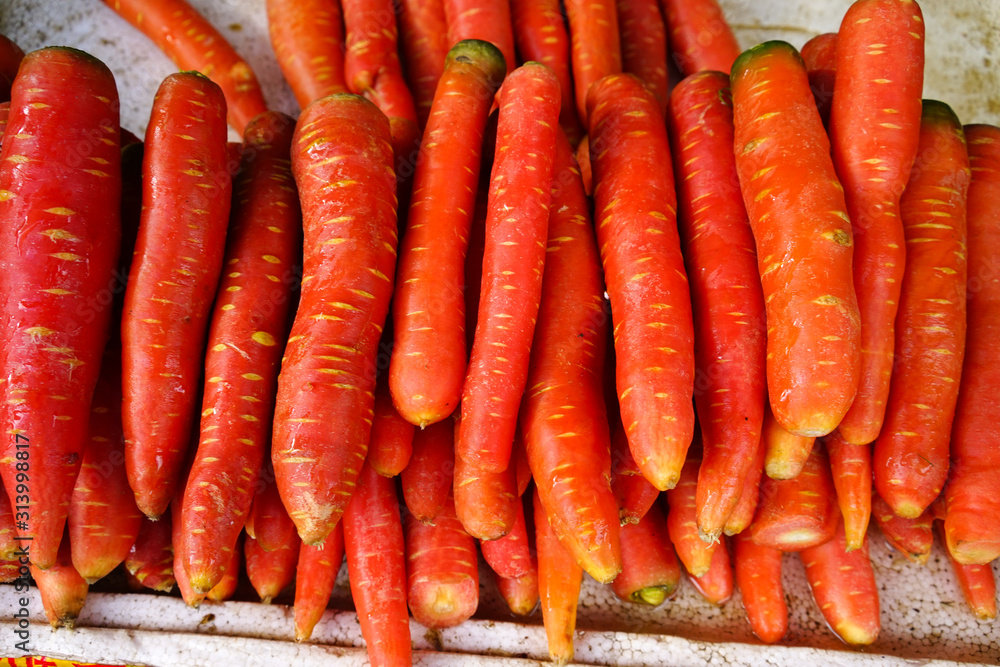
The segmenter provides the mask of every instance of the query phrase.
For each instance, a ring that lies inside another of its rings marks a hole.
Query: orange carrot
[[[244,547],[247,576],[263,604],[268,604],[280,595],[282,591],[290,585],[295,575],[302,540],[293,534],[292,539],[287,543],[271,551],[265,551],[252,537],[247,537]]]
[[[456,456],[455,463],[453,492],[457,515],[466,531],[475,538],[481,540],[493,540],[501,538],[512,529],[516,520],[516,506],[519,501],[517,490],[515,471],[512,469],[497,473],[486,471]]]
[[[751,628],[755,635],[765,643],[772,644],[784,637],[788,628],[788,611],[782,584],[782,552],[773,548],[757,545],[745,531],[734,538],[734,562],[735,578]]]
[[[528,573],[534,566],[526,525],[523,504],[519,501],[515,506],[515,521],[509,532],[499,539],[480,542],[481,551],[485,561],[498,576],[507,579],[515,579]]]
[[[768,405],[765,409],[761,441],[762,447],[765,451],[765,470],[769,478],[778,480],[794,478],[800,473],[814,447],[815,438],[811,436],[798,436],[787,431],[778,423]]]
[[[624,525],[621,531],[622,571],[611,584],[612,589],[617,597],[625,601],[656,606],[671,598],[676,591],[681,575],[678,559],[669,541],[667,523],[659,507],[652,507],[637,523]]]
[[[409,84],[414,98],[419,125],[422,130],[426,125],[439,80],[443,73],[449,48],[446,21],[442,0],[402,0],[397,4],[399,27]]]
[[[61,541],[56,562],[49,568],[42,570],[32,563],[29,567],[33,579],[40,592],[45,614],[51,626],[73,628],[86,600],[89,587],[87,583],[73,566],[68,535],[64,535]]]
[[[125,561],[126,570],[139,584],[154,591],[165,592],[172,590],[176,582],[173,569],[174,557],[172,543],[172,522],[169,512],[155,522],[143,516],[137,537]]]
[[[15,516],[7,493],[2,484],[2,480],[0,480],[0,560],[6,561],[14,559],[16,553],[21,546],[16,539]]]
[[[673,62],[684,76],[704,70],[719,71],[728,74],[733,68],[734,62],[740,54],[739,46],[717,0],[659,0],[667,23]]]
[[[592,123],[589,119],[588,97],[591,86],[604,77],[622,72],[621,48],[616,5],[614,0],[568,0],[564,3],[571,40],[571,57],[577,113],[584,126],[592,129]]]
[[[267,0],[266,5],[268,30],[271,44],[284,77],[302,109],[314,100],[331,94],[348,92],[345,81],[344,62],[345,36],[339,0]]]
[[[997,615],[997,587],[996,578],[991,564],[962,564],[952,556],[951,551],[946,549],[947,556],[967,604],[975,617],[981,621],[993,621]],[[945,540],[944,529],[939,522],[939,535]]]
[[[562,666],[573,659],[573,638],[575,633],[578,602],[583,571],[572,556],[561,544],[549,520],[536,490],[533,501],[538,567],[538,587],[544,626],[546,633],[550,658]]]
[[[320,546],[301,545],[296,566],[294,608],[295,638],[297,642],[307,641],[326,609],[344,558],[343,530],[342,524],[338,524]]]
[[[265,464],[257,483],[252,506],[248,514],[246,525],[247,534],[256,541],[259,547],[265,551],[272,551],[291,543],[296,530],[294,523],[281,500],[273,469],[270,465]]]
[[[867,531],[871,513],[872,497],[872,478],[871,447],[867,445],[851,445],[845,441],[838,430],[824,441],[830,460],[831,472],[839,506],[844,523],[848,550],[859,548]]]
[[[665,115],[668,103],[667,42],[666,26],[657,0],[617,0],[617,21],[620,32],[622,67],[621,71],[635,75],[655,95],[661,110]]]
[[[700,459],[690,458],[683,467],[680,479],[675,487],[666,492],[666,497],[669,507],[667,522],[670,540],[686,570],[694,578],[700,577],[709,571],[716,551],[726,546],[717,540],[705,541],[699,534],[696,519],[696,491]]]
[[[807,71],[809,82],[817,108],[824,125],[828,127],[836,76],[838,33],[823,33],[807,41],[802,47],[800,52]]]
[[[716,543],[718,548],[714,549],[708,571],[699,577],[689,576],[689,580],[701,596],[709,602],[719,607],[731,598],[734,588],[734,574],[725,538],[720,538],[720,542]]]
[[[397,476],[407,467],[413,453],[414,427],[399,415],[393,404],[385,375],[377,379],[373,421],[367,459],[379,474],[388,477]]]
[[[402,495],[408,511],[417,519],[426,523],[432,522],[444,506],[453,486],[455,466],[454,445],[455,428],[450,419],[432,425],[415,433],[413,440],[413,451],[408,464],[400,474]]]
[[[629,450],[624,427],[619,420],[612,439],[612,461],[611,486],[619,508],[620,521],[621,525],[638,523],[654,504],[661,492],[643,476]]]
[[[872,499],[872,513],[883,535],[892,547],[898,551],[909,561],[920,564],[927,564],[933,543],[933,514],[930,510],[926,511],[917,518],[909,519],[896,516],[886,502],[876,495]]]
[[[752,465],[744,482],[743,491],[737,504],[730,515],[723,532],[727,535],[732,536],[743,532],[751,523],[755,514],[759,499],[759,492],[761,481],[764,476],[764,469],[766,448],[762,445],[758,450],[756,461]]]
[[[510,579],[495,575],[497,587],[511,612],[517,616],[529,616],[539,604],[539,587],[537,563],[533,560],[531,568],[522,576]]]
[[[508,74],[512,73],[517,66],[514,44],[514,39],[509,0],[442,0],[447,26],[447,42],[449,47],[463,40],[472,39],[485,41],[492,44],[502,52],[505,61]]]

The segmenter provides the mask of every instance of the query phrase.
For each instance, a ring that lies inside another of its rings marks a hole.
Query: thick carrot
[[[489,42],[502,52],[508,75],[517,67],[510,4],[510,0],[442,0],[447,27],[447,43],[450,48],[462,40],[473,39]]]
[[[783,428],[776,420],[768,403],[765,409],[761,445],[765,452],[764,467],[769,478],[777,480],[792,479],[800,473],[814,447],[815,437],[794,435]]]
[[[453,500],[450,496],[432,524],[425,524],[409,514],[404,518],[406,549],[407,591],[408,604],[415,620],[428,628],[435,629],[454,627],[471,617],[478,607],[479,597],[478,565],[475,540],[465,532],[455,513]]]
[[[413,426],[399,415],[393,404],[386,377],[382,375],[377,381],[375,397],[373,422],[367,459],[376,471],[387,477],[392,477],[401,473],[408,465],[412,457],[415,435]],[[451,428],[447,431],[451,439]]]
[[[692,291],[695,340],[696,381],[695,398],[703,439],[702,467],[699,473],[697,499],[699,532],[712,541],[721,533],[742,492],[743,485],[760,445],[765,404],[765,362],[766,330],[763,296],[757,266],[754,240],[740,192],[732,150],[734,129],[728,76],[717,72],[705,72],[689,77],[675,87],[670,100],[669,121],[673,140],[677,146],[674,165],[678,178],[678,219]]]
[[[676,486],[666,492],[666,499],[669,506],[667,517],[667,524],[670,540],[686,570],[693,577],[700,577],[709,571],[716,550],[726,546],[717,540],[707,541],[700,536],[696,520],[696,491],[700,459],[690,458],[683,467],[680,478]]]
[[[861,371],[857,395],[838,428],[846,442],[865,445],[875,440],[882,428],[893,369],[894,328],[908,249],[900,216],[899,199],[905,187],[916,155],[921,123],[921,99],[924,70],[924,26],[920,8],[914,0],[858,0],[849,8],[841,24],[836,47],[836,78],[829,125],[835,168],[843,186],[854,239],[853,273],[861,320]]]
[[[968,316],[967,343],[957,406],[951,437],[951,471],[946,492],[947,516],[944,522],[944,532],[950,553],[962,564],[986,563],[1000,556],[1000,505],[995,491],[1000,485],[1000,450],[991,444],[996,431],[994,402],[991,398],[1000,386],[1000,348],[997,344],[997,333],[1000,329],[1000,256],[1000,206],[1000,128],[982,125],[973,125],[965,128],[972,175],[968,196]]]
[[[541,608],[550,658],[559,665],[569,663],[573,657],[573,638],[575,633],[578,602],[583,572],[571,553],[563,547],[541,502],[536,489],[533,499],[533,508],[538,564],[538,585]]]
[[[832,477],[841,514],[843,518],[848,549],[852,550],[860,547],[868,528],[872,507],[872,478],[871,447],[867,445],[853,445],[845,441],[838,430],[824,441],[829,457]]]
[[[21,546],[16,539],[15,515],[12,508],[10,501],[2,482],[0,480],[0,560],[6,561],[14,559],[16,553]]]
[[[508,76],[500,93],[496,156],[491,174],[481,296],[476,331],[462,393],[460,430],[456,441],[456,456],[484,470],[497,473],[508,467],[519,407],[528,377],[529,358],[542,289],[542,270],[544,265],[559,110],[558,80],[547,66],[529,62]]]
[[[443,73],[449,48],[446,19],[442,0],[401,0],[398,4],[398,20],[409,85],[413,95],[420,129],[425,128],[440,79]]]
[[[683,76],[705,70],[713,70],[729,74],[740,52],[740,48],[717,0],[659,0],[668,27],[671,56],[674,63]]]
[[[126,570],[142,586],[160,592],[170,592],[176,583],[173,568],[174,557],[172,543],[172,523],[170,514],[166,513],[157,521],[152,521],[146,517],[142,517],[142,523],[135,541],[125,561]]]
[[[466,369],[466,318],[463,288],[465,284],[464,263],[476,200],[483,136],[493,98],[503,76],[503,60],[498,49],[482,41],[463,41],[451,49],[434,100],[414,178],[407,230],[402,240],[393,313],[395,341],[389,369],[389,384],[397,410],[407,421],[423,427],[446,418],[457,408]]]
[[[815,602],[833,632],[845,642],[852,645],[870,645],[878,636],[880,628],[878,588],[869,556],[867,538],[860,548],[848,551],[842,521],[837,529],[835,538],[823,544],[802,550],[799,554],[806,571],[806,575]]]
[[[933,543],[933,525],[934,517],[932,512],[928,510],[915,519],[909,519],[896,516],[886,502],[877,495],[872,498],[872,514],[882,533],[890,545],[898,551],[909,561],[920,564],[926,564],[929,558]]]
[[[876,490],[898,516],[915,519],[937,498],[948,477],[950,436],[961,376],[966,332],[966,197],[971,173],[962,127],[953,111],[943,103],[925,100],[917,156],[900,208],[906,239],[907,257],[897,318],[894,363],[884,425],[874,447],[873,466]]]
[[[183,555],[192,586],[200,592],[208,592],[220,581],[251,508],[252,490],[259,475],[269,442],[279,364],[287,331],[295,277],[294,266],[299,262],[301,214],[288,160],[295,121],[279,112],[268,112],[250,121],[245,131],[242,170],[234,186],[234,204],[224,263],[225,271],[219,284],[208,335],[199,442],[182,503],[181,522],[189,550]]]
[[[723,532],[727,535],[732,536],[740,533],[750,525],[755,514],[759,498],[759,492],[761,481],[764,476],[765,448],[762,444],[758,449],[757,457],[746,477],[740,499],[730,515]]]
[[[693,388],[694,368],[693,330],[690,293],[676,225],[676,199],[666,127],[653,96],[631,74],[606,77],[593,86],[587,102],[590,110],[590,149],[593,169],[596,230],[612,309],[615,339],[617,392],[631,452],[643,475],[660,490],[672,488],[677,482],[694,430]]]
[[[815,107],[802,60],[790,44],[774,40],[749,49],[734,63],[732,77],[736,160],[741,187],[756,242],[766,307],[767,337],[767,378],[770,404],[779,425],[797,436],[822,436],[834,430],[849,407],[857,389],[860,362],[858,305],[851,277],[852,237],[843,194],[830,157],[830,145]]]
[[[457,516],[468,533],[479,540],[497,540],[510,532],[516,521],[518,498],[515,471],[511,469],[496,473],[483,470],[456,457],[455,461],[453,493]]]
[[[248,514],[245,528],[249,536],[253,538],[264,551],[273,551],[291,542],[296,530],[295,525],[282,502],[272,466],[266,463],[256,483],[252,506]]]
[[[126,467],[139,509],[152,518],[162,515],[173,495],[190,440],[191,425],[196,418],[196,398],[211,307],[221,273],[230,204],[231,180],[227,168],[225,102],[218,86],[196,72],[168,75],[158,90],[145,140],[143,210],[134,259],[125,296],[125,315],[122,322],[123,366],[123,426],[126,442]]]
[[[256,540],[250,537],[246,538],[244,546],[247,576],[263,604],[269,604],[276,598],[291,584],[295,576],[301,543],[297,535],[293,535],[289,542],[272,551],[265,551]]]
[[[342,524],[339,523],[322,544],[317,546],[301,545],[296,566],[294,604],[295,641],[299,642],[306,641],[311,637],[313,630],[327,608],[344,556],[343,531]]]
[[[689,576],[689,580],[701,596],[707,601],[717,606],[721,606],[731,598],[734,588],[734,573],[725,537],[716,544],[718,548],[714,549],[708,571],[699,577]]]
[[[519,501],[515,506],[515,518],[514,523],[509,532],[501,538],[495,540],[481,541],[480,547],[484,560],[499,577],[507,579],[515,579],[526,574],[534,567],[532,550],[529,542],[523,504]]]
[[[422,522],[432,522],[445,504],[453,486],[455,467],[454,444],[455,428],[451,419],[432,425],[415,433],[413,439],[413,450],[409,462],[400,475],[403,499],[409,512]]]
[[[577,113],[574,98],[572,74],[570,70],[570,40],[558,0],[509,0],[516,46],[522,61],[535,61],[549,66],[559,79],[561,95],[560,124],[573,146],[577,145],[585,132]]]
[[[622,71],[637,76],[656,98],[662,113],[666,114],[669,99],[667,61],[667,37],[665,24],[658,0],[616,0],[617,18],[620,35]]]
[[[532,566],[524,575],[512,579],[496,576],[496,585],[511,612],[517,616],[527,616],[533,613],[539,602],[539,587],[537,562],[533,559]]]
[[[65,627],[73,629],[86,600],[89,587],[86,581],[74,568],[70,551],[70,538],[65,534],[59,546],[57,560],[52,566],[44,570],[40,569],[33,562],[29,565],[32,578],[39,590],[47,619],[52,627]]]
[[[814,99],[824,125],[828,127],[836,75],[838,33],[824,33],[816,36],[807,41],[800,50],[807,72]]]
[[[314,100],[331,94],[347,92],[344,63],[345,35],[339,0],[266,0],[267,22],[270,41],[284,78],[288,83],[302,109]]]
[[[372,667],[410,665],[412,660],[407,602],[406,565],[404,550],[404,534],[393,480],[383,477],[366,465],[362,469],[357,488],[343,515],[344,541],[351,591]]]
[[[22,49],[8,37],[0,34],[0,103],[11,100],[11,89],[21,63],[25,55]]]
[[[621,525],[638,523],[654,504],[661,492],[643,476],[629,450],[624,427],[619,420],[612,437],[611,450],[612,454],[611,485],[619,510],[619,517]]]
[[[52,47],[32,52],[22,63],[12,91],[11,108],[0,157],[0,305],[3,314],[0,332],[0,416],[7,436],[0,450],[0,472],[14,511],[27,514],[16,526],[20,537],[30,539],[31,561],[42,570],[54,566],[86,440],[91,403],[113,310],[99,301],[114,284],[114,271],[119,254],[121,186],[118,99],[113,75],[105,65],[88,54],[68,48]]]
[[[622,571],[611,584],[613,591],[618,598],[630,602],[658,606],[673,596],[679,583],[681,574],[679,562],[668,538],[667,522],[659,507],[652,507],[637,523],[624,525],[621,530]]]
[[[137,29],[141,31],[183,71],[199,71],[217,83],[225,96],[229,122],[238,133],[242,134],[246,125],[251,119],[268,109],[260,86],[252,69],[210,23],[184,0],[102,0]]]
[[[620,38],[615,0],[567,0],[564,4],[571,40],[571,66],[578,117],[586,128],[593,129],[593,122],[589,120],[588,97],[591,86],[605,77],[623,72]]]
[[[314,102],[300,116],[293,141],[292,166],[302,203],[305,247],[301,298],[282,363],[273,428],[272,457],[280,495],[305,544],[321,543],[337,523],[349,500],[367,450],[374,404],[375,358],[392,291],[396,243],[395,183],[388,120],[374,105],[354,95],[334,95]]]
[[[947,556],[967,604],[970,610],[979,621],[993,621],[997,615],[997,587],[996,578],[991,564],[962,564],[946,549]],[[938,522],[938,528],[941,539],[945,542],[944,525]]]
[[[757,545],[745,531],[734,538],[734,569],[736,584],[741,594],[743,604],[751,628],[755,635],[765,643],[772,644],[784,637],[788,628],[788,611],[782,583],[782,552],[773,548]]]

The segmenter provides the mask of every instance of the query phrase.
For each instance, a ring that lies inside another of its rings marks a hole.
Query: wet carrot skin
[[[962,370],[966,328],[966,198],[971,175],[962,126],[950,108],[940,102],[925,101],[920,133],[920,143],[909,183],[901,201],[901,215],[906,236],[907,258],[897,319],[894,365],[884,425],[874,447],[873,466],[876,490],[899,517],[914,518],[920,515],[940,493],[948,477],[951,430]]]
[[[1000,555],[1000,509],[994,491],[1000,481],[1000,450],[986,443],[995,442],[995,418],[994,397],[1000,384],[1000,349],[996,342],[1000,337],[1000,286],[996,279],[1000,270],[1000,218],[997,203],[1000,198],[1000,128],[983,125],[972,125],[965,128],[972,175],[968,197],[968,329],[961,384],[951,438],[951,470],[946,491],[947,513],[943,528],[949,550],[960,564],[987,563]]]
[[[872,498],[871,504],[872,514],[883,535],[892,547],[898,551],[909,561],[920,564],[924,564],[928,561],[933,543],[933,525],[934,517],[932,512],[928,510],[915,519],[908,519],[896,516],[886,502],[877,495]]]
[[[471,39],[481,40],[491,43],[502,52],[508,76],[518,66],[514,46],[514,39],[509,0],[441,0],[447,25],[447,38],[449,48],[462,40]]]
[[[860,366],[860,321],[852,277],[852,236],[843,193],[830,158],[830,144],[815,107],[802,60],[790,44],[773,40],[748,49],[734,64],[731,78],[734,108],[736,162],[743,196],[757,245],[759,267],[765,299],[768,331],[766,372],[770,405],[779,424],[794,435],[818,437],[832,432],[847,411],[856,393]]]
[[[333,0],[266,0],[268,30],[271,44],[282,72],[302,109],[314,100],[331,94],[348,92],[345,80],[344,65],[345,36],[340,2]]]
[[[90,406],[113,311],[97,299],[114,285],[114,271],[119,254],[121,186],[118,99],[113,76],[103,63],[83,52],[60,46],[33,51],[22,63],[12,91],[11,108],[0,157],[0,303],[5,314],[0,332],[0,391],[4,429],[8,436],[0,450],[0,470],[13,510],[29,505],[27,528],[18,530],[20,537],[31,537],[31,559],[41,570],[54,566],[86,440]]]
[[[872,454],[870,445],[853,445],[845,441],[838,430],[824,441],[829,457],[832,476],[837,498],[837,502],[844,520],[847,548],[852,550],[860,547],[868,528],[872,507]]]
[[[327,607],[344,558],[343,527],[339,523],[320,546],[301,545],[299,553],[299,557],[296,565],[294,611],[295,639],[299,642],[308,640]]]
[[[800,50],[807,72],[814,99],[824,125],[828,127],[831,106],[834,90],[837,62],[837,51],[838,33],[823,33],[807,41]]]
[[[589,118],[588,97],[591,86],[604,77],[622,72],[622,60],[617,11],[614,0],[569,0],[564,3],[571,40],[571,69],[574,79],[574,91],[578,116],[582,123],[592,132],[592,122]]]
[[[388,120],[373,104],[355,95],[334,95],[314,102],[300,116],[292,144],[292,167],[303,211],[304,248],[301,298],[282,361],[273,426],[272,460],[281,497],[305,544],[318,544],[331,532],[349,500],[367,451],[374,403],[375,358],[392,291],[397,237],[394,178]]]
[[[686,76],[700,71],[707,70],[729,73],[741,51],[733,33],[716,0],[660,0],[660,5],[666,20],[673,61],[682,74]]]
[[[593,86],[587,102],[590,113],[590,151],[593,171],[596,232],[612,309],[616,354],[616,387],[631,452],[644,476],[659,490],[671,489],[677,482],[694,430],[694,409],[691,401],[694,379],[694,337],[690,293],[676,226],[676,199],[666,128],[653,96],[631,74],[606,77]],[[636,183],[644,184],[637,193]]]
[[[732,108],[728,76],[718,72],[702,72],[687,78],[675,87],[669,106],[670,130],[676,148],[674,165],[678,178],[678,221],[691,285],[695,338],[695,403],[702,431],[703,451],[697,497],[699,531],[713,541],[723,530],[726,521],[739,500],[744,481],[760,446],[766,399],[765,374],[766,330],[763,295],[757,268],[755,244],[740,191],[732,150],[733,140]]]
[[[22,49],[10,39],[4,35],[0,35],[0,102],[10,101],[11,88],[18,71],[19,66],[25,55]]]
[[[620,32],[620,38],[622,61],[622,71],[634,75],[641,80],[648,89],[652,91],[665,115],[668,105],[667,41],[666,26],[657,0],[616,0],[617,21]]]
[[[504,76],[504,62],[498,49],[484,41],[462,41],[451,49],[435,97],[416,169],[406,231],[402,239],[393,306],[394,346],[390,361],[389,382],[394,404],[403,418],[421,427],[443,420],[454,412],[460,399],[466,370],[465,260],[475,207],[483,137],[493,97]]]
[[[765,409],[761,441],[761,447],[765,450],[764,461],[765,470],[769,478],[777,480],[791,479],[797,476],[807,461],[815,443],[815,437],[794,435],[786,430],[778,423],[768,404]]]
[[[402,495],[408,511],[422,522],[433,522],[445,504],[453,486],[455,469],[454,436],[455,428],[450,419],[442,422],[438,422],[416,432],[413,439],[413,452],[408,464],[400,474]]]
[[[564,548],[551,524],[536,491],[533,500],[533,507],[538,565],[538,584],[541,610],[551,659],[558,664],[565,664],[573,659],[573,638],[575,633],[578,602],[583,572],[572,555]]]
[[[882,428],[893,365],[894,328],[908,249],[899,210],[899,198],[905,188],[916,153],[920,131],[921,99],[924,65],[924,24],[918,4],[912,0],[862,0],[854,3],[845,15],[837,39],[836,77],[829,124],[834,164],[843,187],[854,238],[853,272],[861,319],[861,371],[857,395],[838,428],[847,442],[860,445],[874,441]],[[872,131],[857,131],[864,126]]]
[[[447,25],[442,0],[402,0],[398,5],[399,12],[398,19],[409,85],[413,94],[420,129],[426,125],[439,80],[443,73],[448,52]]]
[[[618,598],[630,602],[657,606],[674,595],[681,577],[680,565],[669,539],[666,519],[659,507],[654,506],[636,523],[623,526],[621,533],[622,571],[610,585]]]
[[[782,564],[783,552],[755,544],[748,534],[744,532],[734,537],[734,570],[735,578],[751,628],[755,635],[766,643],[772,644],[784,637],[788,628],[788,611],[782,584]]]

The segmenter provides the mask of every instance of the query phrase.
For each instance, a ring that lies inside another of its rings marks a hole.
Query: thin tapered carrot
[[[25,54],[21,48],[9,38],[0,33],[0,103],[10,101],[11,88]]]
[[[815,103],[825,126],[829,127],[829,119],[835,83],[837,62],[837,51],[838,33],[823,33],[807,41],[800,50],[807,72]]]
[[[743,491],[737,504],[730,515],[723,530],[724,534],[731,536],[741,533],[750,525],[755,514],[759,499],[759,491],[761,482],[764,476],[765,458],[766,448],[762,445],[758,450],[757,456],[744,481]]]
[[[500,94],[496,155],[491,173],[481,295],[476,330],[462,392],[459,431],[455,446],[457,457],[484,470],[497,473],[507,469],[517,422],[517,415],[529,370],[529,358],[541,294],[557,132],[559,107],[558,80],[547,66],[529,62],[507,76]]]
[[[712,541],[721,533],[742,492],[743,483],[760,447],[765,405],[765,362],[766,330],[763,295],[757,268],[754,240],[740,192],[732,149],[734,128],[728,77],[718,72],[704,72],[689,77],[675,87],[670,99],[669,120],[672,136],[678,147],[674,164],[678,178],[678,218],[688,273],[692,281],[692,302],[695,331],[696,379],[695,402],[701,426],[703,445],[702,468],[699,472],[697,499],[699,532]]]
[[[415,438],[414,427],[399,415],[393,404],[386,377],[382,376],[377,382],[375,398],[373,422],[367,459],[375,470],[387,478],[398,475],[407,467],[413,452],[413,443]]]
[[[845,642],[852,645],[869,645],[877,639],[880,629],[880,609],[877,583],[869,556],[867,538],[859,549],[847,551],[843,522],[838,525],[835,538],[821,545],[808,548],[799,553],[815,602],[832,631]]]
[[[666,519],[659,507],[652,507],[637,523],[624,525],[621,531],[622,571],[610,585],[618,599],[636,603],[657,606],[672,597],[676,591],[681,577],[680,565],[669,539]]]
[[[729,74],[741,50],[717,0],[659,0],[668,27],[671,56],[674,63],[683,76],[706,70],[718,71]]]
[[[882,533],[890,545],[902,554],[907,560],[922,565],[928,562],[933,543],[933,525],[934,517],[931,510],[927,510],[917,518],[909,519],[896,516],[884,500],[876,495],[872,499],[872,514]]]
[[[573,638],[575,633],[578,602],[583,572],[573,556],[564,548],[549,521],[536,489],[533,499],[533,508],[538,564],[538,585],[540,602],[550,658],[557,664],[565,664],[573,659]]]
[[[502,52],[506,65],[507,74],[513,72],[517,65],[510,5],[509,0],[442,0],[447,27],[447,43],[450,48],[462,40],[473,39],[489,42]]]
[[[764,419],[761,440],[761,447],[765,452],[764,467],[769,478],[778,480],[794,478],[800,473],[814,447],[815,437],[794,435],[781,426],[775,418],[769,404],[765,408]]]
[[[509,532],[501,538],[495,540],[481,541],[480,548],[484,559],[497,576],[508,579],[515,579],[524,575],[534,567],[525,518],[523,503],[519,502],[515,504],[515,520]]]
[[[269,604],[276,598],[292,583],[295,575],[301,544],[301,540],[293,533],[291,540],[277,549],[266,551],[251,537],[246,538],[244,546],[247,576],[263,604]]]
[[[950,446],[951,470],[946,492],[947,516],[944,522],[944,532],[949,551],[960,564],[985,564],[1000,556],[1000,508],[995,491],[1000,483],[1000,452],[994,444],[996,429],[992,397],[1000,386],[1000,347],[997,343],[997,333],[1000,329],[1000,284],[997,279],[1000,268],[1000,207],[1000,128],[982,125],[972,125],[965,128],[972,175],[968,196],[968,322],[966,351]]]
[[[822,436],[834,430],[849,407],[857,390],[860,362],[858,303],[851,278],[852,238],[843,193],[830,157],[830,144],[815,107],[802,60],[790,44],[773,40],[749,49],[735,62],[731,76],[734,108],[736,162],[744,200],[755,237],[766,307],[767,337],[767,380],[770,405],[779,425],[797,436]]]
[[[511,612],[517,616],[526,616],[531,615],[539,603],[539,588],[537,563],[533,562],[532,566],[524,575],[512,579],[496,576],[496,586]]]
[[[831,472],[837,497],[837,503],[844,521],[847,547],[851,551],[860,547],[868,528],[872,507],[872,480],[871,447],[867,445],[853,445],[844,440],[840,432],[837,431],[826,439],[825,444],[829,456]]]
[[[970,177],[969,159],[961,123],[946,104],[929,100],[924,102],[917,159],[899,205],[908,249],[897,318],[894,362],[884,424],[874,447],[873,467],[876,490],[899,517],[916,518],[938,497],[948,477],[950,437],[961,376],[966,332],[966,200]]]
[[[95,57],[67,47],[50,47],[35,51],[22,61],[11,95],[11,106],[0,157],[0,304],[3,314],[0,330],[0,417],[7,437],[0,449],[0,472],[14,511],[26,515],[17,519],[18,536],[30,541],[31,561],[42,570],[55,564],[86,439],[91,403],[112,318],[112,308],[98,301],[113,287],[121,234],[120,207],[121,185],[118,98],[113,73]]]
[[[247,516],[246,529],[249,536],[253,538],[264,551],[273,551],[291,542],[296,530],[295,523],[289,515],[281,499],[272,466],[265,464],[260,476],[256,483],[252,506]]]
[[[344,542],[352,596],[372,667],[410,665],[412,661],[408,611],[404,535],[394,481],[382,476],[366,465],[362,470],[356,490],[343,516]]]
[[[401,0],[398,5],[399,30],[410,89],[413,93],[417,117],[421,130],[426,125],[439,80],[443,73],[449,48],[446,19],[442,0]]]
[[[734,573],[728,550],[726,538],[720,538],[720,542],[716,543],[717,548],[713,550],[708,570],[701,577],[689,576],[689,581],[706,601],[717,606],[721,606],[730,599],[734,590]]]
[[[301,545],[296,566],[295,583],[294,610],[295,640],[299,642],[308,640],[327,607],[344,558],[343,525],[339,523],[322,544],[317,546]]]
[[[783,552],[769,547],[760,546],[753,542],[748,533],[744,532],[734,537],[734,574],[751,629],[758,638],[769,644],[775,643],[784,637],[788,628],[788,611],[782,583],[782,564]]]
[[[694,337],[689,286],[682,257],[676,223],[676,199],[666,127],[653,96],[631,74],[606,77],[594,85],[588,98],[590,113],[590,149],[594,180],[595,223],[613,318],[616,355],[616,387],[631,452],[643,475],[661,491],[676,485],[694,430],[693,388],[694,376]]]
[[[397,411],[408,421],[422,427],[447,418],[457,407],[466,370],[466,317],[463,290],[465,282],[464,262],[476,200],[483,136],[493,98],[503,76],[503,59],[498,49],[483,41],[464,41],[451,48],[428,121],[414,180],[407,227],[401,245],[396,293],[393,300],[394,346],[390,361],[389,384]]]
[[[174,557],[172,543],[172,522],[169,512],[154,522],[144,516],[135,541],[125,561],[126,570],[139,584],[154,591],[165,592],[171,591],[176,583],[173,568]]]
[[[331,94],[347,92],[344,63],[345,33],[339,0],[267,0],[266,5],[268,30],[271,44],[284,77],[302,109],[314,100]]]
[[[622,71],[636,76],[654,94],[665,116],[668,105],[667,38],[665,22],[661,12],[658,0],[616,0],[617,21],[620,32]]]
[[[183,71],[199,71],[217,83],[225,96],[229,122],[241,136],[246,125],[251,119],[268,109],[260,86],[252,69],[213,26],[185,0],[101,0],[133,26],[141,31]]]
[[[57,560],[53,565],[43,571],[31,562],[30,567],[31,575],[40,593],[45,614],[52,627],[65,627],[73,629],[85,602],[89,588],[87,582],[74,568],[70,551],[70,538],[65,534],[59,547]]]
[[[962,564],[952,555],[950,550],[946,549],[946,553],[965,600],[970,610],[979,621],[993,621],[997,615],[997,584],[995,575],[991,564]],[[942,541],[946,541],[945,527],[942,523],[937,522],[938,531]]]
[[[280,495],[305,544],[321,543],[336,524],[349,500],[367,452],[374,403],[375,359],[392,292],[397,234],[395,183],[389,125],[384,115],[366,99],[352,95],[335,95],[313,102],[300,116],[293,139],[292,166],[303,210],[304,252],[301,298],[282,361],[273,426],[272,459]]]
[[[829,128],[835,166],[843,187],[854,238],[853,274],[861,319],[861,372],[857,395],[838,428],[846,442],[865,445],[875,440],[882,428],[893,369],[894,329],[908,250],[900,217],[899,198],[906,186],[916,154],[920,132],[922,82],[924,74],[924,25],[919,5],[913,0],[857,0],[843,17],[836,45],[836,73]]]
[[[589,120],[588,97],[591,86],[605,77],[622,72],[622,62],[620,36],[615,0],[569,0],[564,3],[571,40],[571,66],[578,117],[586,128],[592,129],[593,123]]]
[[[659,497],[660,491],[643,476],[629,450],[624,427],[619,420],[612,437],[611,447],[612,455],[611,487],[618,505],[621,525],[638,523]]]
[[[455,427],[450,419],[432,425],[415,433],[413,439],[413,451],[409,462],[400,475],[403,499],[409,512],[422,522],[432,522],[445,504],[453,486],[455,467],[454,444]]]
[[[706,541],[699,534],[696,518],[696,491],[698,476],[698,471],[701,461],[696,458],[690,458],[683,467],[680,478],[676,486],[665,493],[669,509],[667,516],[667,523],[669,538],[686,570],[693,577],[700,577],[709,571],[716,550],[726,547],[718,540]]]

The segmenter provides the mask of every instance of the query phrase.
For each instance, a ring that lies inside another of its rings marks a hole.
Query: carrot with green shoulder
[[[681,575],[680,564],[669,540],[667,522],[660,508],[654,505],[638,522],[623,525],[620,534],[622,557],[622,571],[611,584],[613,592],[619,599],[634,603],[656,606],[673,597],[679,584]]]

